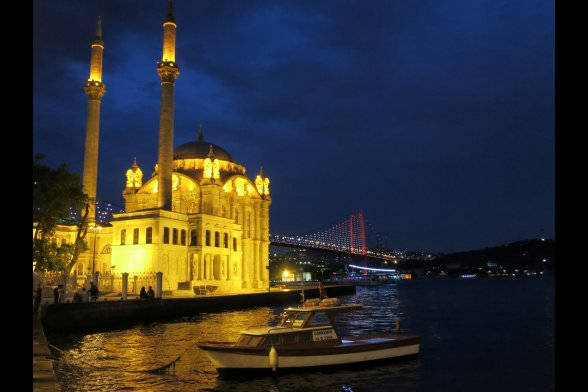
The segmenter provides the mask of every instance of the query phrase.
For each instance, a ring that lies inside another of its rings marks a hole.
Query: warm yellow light
[[[138,168],[134,169],[136,170],[130,169],[128,169],[126,173],[127,181],[126,187],[130,188],[140,188],[142,185],[142,178],[143,174],[141,170]]]
[[[90,67],[90,73],[88,81],[102,82],[102,64],[103,50],[103,46],[94,44],[93,43],[92,48]]]
[[[176,25],[171,22],[164,22],[164,35],[163,50],[163,54],[162,61],[168,61],[175,62],[175,37]]]
[[[255,185],[260,195],[269,195],[269,185],[270,181],[267,177],[264,179],[259,175],[258,174],[255,180]]]
[[[242,178],[237,178],[235,181],[235,186],[236,192],[238,196],[243,196],[245,193],[245,180]]]
[[[263,180],[260,175],[257,175],[256,179],[255,180],[255,184],[257,189],[260,194],[263,194]]]
[[[266,177],[264,181],[264,193],[265,195],[269,195],[269,185],[270,181],[269,178]]]
[[[282,280],[287,280],[290,274],[288,270],[284,270],[282,274]]]
[[[212,172],[212,177],[215,179],[220,179],[220,161],[217,159],[215,159],[212,164],[213,171]]]
[[[204,161],[203,166],[203,177],[206,178],[212,178],[213,174],[213,166],[212,162],[210,158],[206,158]]]

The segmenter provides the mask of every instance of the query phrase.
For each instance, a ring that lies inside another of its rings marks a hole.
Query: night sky
[[[554,1],[536,0],[397,0],[258,0],[175,0],[174,13],[178,24],[176,58],[181,70],[175,89],[175,146],[197,139],[198,123],[203,123],[205,140],[223,146],[253,179],[261,165],[271,181],[270,233],[295,234],[316,231],[342,220],[355,211],[363,210],[367,221],[391,248],[442,252],[474,249],[542,236],[554,239]],[[89,74],[90,47],[98,14],[102,16],[104,49],[103,78],[107,91],[102,100],[99,155],[98,197],[123,207],[124,174],[136,157],[147,181],[157,160],[161,86],[155,63],[161,56],[166,1],[99,1],[35,0],[33,11],[33,153],[43,152],[50,167],[66,162],[71,171],[82,173],[87,101],[83,86]]]

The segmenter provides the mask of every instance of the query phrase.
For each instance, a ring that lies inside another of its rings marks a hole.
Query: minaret
[[[95,37],[91,44],[92,52],[91,57],[90,74],[88,79],[84,86],[84,90],[88,96],[88,112],[86,126],[86,137],[84,159],[83,182],[83,187],[89,198],[90,204],[87,223],[95,223],[96,211],[96,205],[98,158],[99,134],[100,110],[101,98],[105,93],[106,89],[104,83],[102,83],[102,61],[104,44],[101,38],[101,19],[99,15],[98,19]]]
[[[168,0],[168,13],[163,23],[164,33],[162,60],[157,62],[157,70],[161,80],[162,90],[160,116],[158,163],[158,208],[163,209],[171,210],[172,193],[173,147],[174,115],[174,93],[175,81],[179,74],[179,70],[178,65],[175,61],[175,47],[176,25],[175,19],[173,16],[173,9],[172,0]]]

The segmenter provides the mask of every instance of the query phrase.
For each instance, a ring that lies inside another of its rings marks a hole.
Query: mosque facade
[[[269,287],[269,209],[271,202],[268,177],[261,170],[252,181],[246,174],[246,168],[237,162],[228,151],[213,143],[206,141],[201,128],[194,140],[173,148],[174,122],[174,87],[180,71],[175,55],[176,21],[173,15],[172,2],[168,1],[168,14],[164,20],[163,48],[162,59],[156,63],[162,86],[159,137],[158,161],[150,178],[146,178],[136,160],[126,173],[126,183],[122,194],[125,201],[125,213],[113,213],[113,219],[104,227],[97,226],[95,205],[91,207],[88,214],[89,231],[86,240],[90,249],[81,255],[74,270],[79,274],[90,270],[101,273],[127,273],[131,276],[143,273],[163,272],[163,290],[190,290],[201,285],[216,286],[218,293],[236,293]],[[106,91],[102,78],[102,52],[104,48],[99,20],[95,39],[91,43],[92,50],[90,76],[85,85],[88,100],[83,185],[91,200],[96,200],[100,103]],[[56,231],[56,242],[71,243],[76,239],[73,230],[62,227]]]

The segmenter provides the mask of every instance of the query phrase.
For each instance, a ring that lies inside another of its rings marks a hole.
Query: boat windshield
[[[310,315],[309,313],[305,312],[290,312],[285,314],[282,320],[280,325],[288,327],[301,327],[304,323],[304,322]]]

